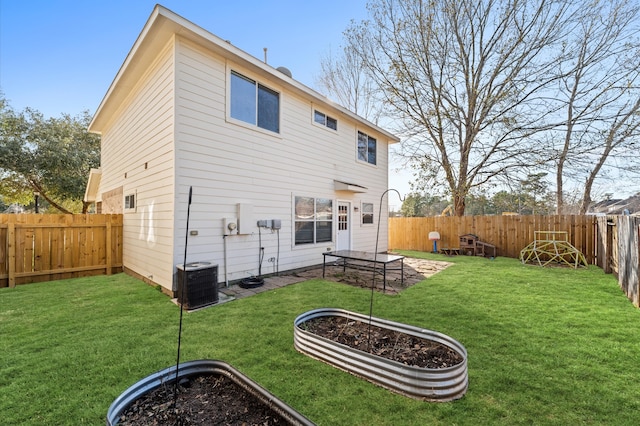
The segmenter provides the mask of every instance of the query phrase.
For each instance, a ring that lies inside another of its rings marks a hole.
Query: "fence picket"
[[[613,273],[618,279],[621,288],[636,307],[640,307],[640,217],[617,216],[597,218],[593,216],[514,216],[444,216],[417,218],[389,218],[388,248],[398,250],[432,251],[434,243],[427,238],[430,231],[440,232],[439,248],[459,248],[460,236],[469,233],[477,235],[480,240],[496,246],[498,256],[518,258],[521,250],[534,240],[534,231],[567,231],[569,242],[582,252],[589,264],[596,264],[607,273]],[[19,284],[90,275],[109,274],[123,269],[123,215],[27,215],[0,215],[0,287],[13,287]]]
[[[534,231],[562,231],[567,232],[569,242],[583,254],[589,264],[595,264],[603,269],[605,273],[613,273],[618,279],[620,287],[636,307],[640,307],[640,217],[619,216],[605,217],[564,215],[546,216],[533,215],[529,216],[512,215],[508,216],[489,216],[394,218],[389,218],[389,247],[398,250],[409,250],[432,251],[424,248],[423,234],[430,231],[438,231],[441,237],[439,248],[459,248],[459,236],[470,233],[478,236],[480,240],[496,246],[498,256],[518,258],[521,250],[534,240]],[[411,223],[410,229],[406,223]]]
[[[26,215],[0,215],[0,287],[14,287],[15,285],[59,279],[101,274],[108,274],[122,270],[122,215]]]

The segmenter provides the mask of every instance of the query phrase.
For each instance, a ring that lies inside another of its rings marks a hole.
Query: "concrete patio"
[[[377,291],[383,291],[387,294],[396,294],[409,287],[441,271],[452,264],[448,262],[411,258],[404,258],[404,279],[402,279],[400,271],[393,270],[387,271],[387,278],[386,287],[383,283],[381,266],[376,269],[375,286]],[[244,288],[235,283],[228,287],[220,286],[220,302],[251,296],[262,292],[277,289],[292,284],[313,279],[322,279],[323,265],[319,265],[301,270],[283,272],[278,275],[264,276],[264,285],[254,288]],[[371,288],[374,276],[373,270],[367,265],[362,265],[362,268],[351,266],[344,271],[342,265],[333,262],[326,265],[325,280],[332,281],[365,288]]]

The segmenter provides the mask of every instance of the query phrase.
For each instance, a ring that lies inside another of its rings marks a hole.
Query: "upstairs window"
[[[314,111],[314,121],[319,124],[333,130],[337,130],[337,119],[331,117],[319,111],[315,110]]]
[[[377,140],[369,136],[362,132],[358,131],[358,139],[357,144],[358,156],[358,160],[366,162],[373,165],[376,165],[376,158]]]
[[[273,132],[279,133],[279,93],[264,86],[251,79],[236,72],[232,71],[231,76],[230,99],[230,115],[231,117]]]

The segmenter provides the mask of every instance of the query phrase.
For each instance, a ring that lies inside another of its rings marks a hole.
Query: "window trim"
[[[357,130],[356,141],[356,160],[361,163],[367,164],[373,166],[377,166],[378,154],[378,143],[377,139],[366,133],[360,130]],[[366,159],[360,159],[360,135],[366,136],[367,140],[366,153],[367,151]],[[375,144],[374,162],[371,162],[369,156],[370,151],[369,150],[369,145],[372,140]]]
[[[238,125],[273,136],[281,137],[282,131],[282,106],[283,90],[268,80],[268,84],[264,84],[261,79],[257,79],[249,73],[238,71],[239,67],[227,65],[227,77],[226,92],[227,96],[226,109],[226,121]],[[254,122],[248,121],[232,116],[232,79],[234,74],[240,78],[252,83],[255,88],[255,111]],[[268,128],[259,126],[260,119],[258,115],[259,109],[259,104],[260,88],[277,95],[277,130],[272,130]]]

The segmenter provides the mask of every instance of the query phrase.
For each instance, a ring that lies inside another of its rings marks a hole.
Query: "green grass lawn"
[[[446,403],[429,403],[402,397],[294,351],[292,339],[294,317],[312,308],[335,307],[368,314],[370,291],[324,280],[312,280],[184,315],[182,361],[205,358],[225,360],[319,425],[388,425],[587,424],[636,425],[640,408],[640,312],[626,299],[613,277],[594,267],[580,270],[526,266],[514,259],[498,258],[494,260],[461,256],[453,258],[407,251],[405,255],[451,261],[456,264],[396,296],[375,294],[373,316],[444,332],[464,344],[468,352],[469,388],[462,400]],[[0,290],[0,424],[103,425],[110,403],[131,384],[150,374],[175,363],[179,310],[163,293],[125,274],[24,285]]]

